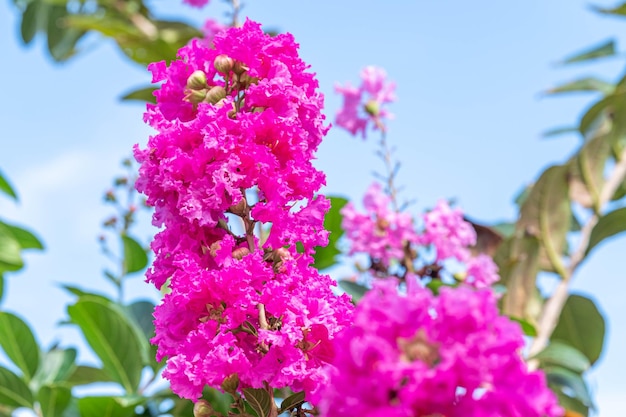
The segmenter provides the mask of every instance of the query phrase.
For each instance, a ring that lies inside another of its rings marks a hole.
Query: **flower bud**
[[[378,102],[374,100],[370,100],[365,104],[364,108],[367,113],[372,116],[375,117],[379,116],[380,110],[380,106]]]
[[[210,89],[206,95],[204,101],[213,104],[215,104],[226,97],[226,91],[223,87],[219,86],[215,86]]]
[[[235,249],[232,253],[233,258],[239,260],[240,260],[245,256],[249,254],[250,254],[250,250],[248,248],[244,247],[240,247],[240,248]]]
[[[200,70],[196,70],[188,77],[186,87],[192,90],[199,90],[203,89],[207,87],[207,83],[206,74]]]
[[[229,376],[225,378],[221,385],[221,388],[226,392],[233,395],[234,396],[239,385],[239,379],[238,374],[234,373]]]
[[[260,78],[256,77],[251,77],[247,74],[249,73],[244,73],[239,76],[238,80],[241,85],[244,89],[248,87],[252,84],[257,84]]]
[[[229,73],[233,69],[234,63],[233,59],[228,56],[224,54],[219,54],[214,60],[214,66],[216,70],[220,73],[225,75]]]
[[[215,412],[211,405],[205,400],[202,399],[197,401],[194,405],[193,409],[193,413],[194,417],[210,417],[215,414]]]
[[[249,66],[248,68],[243,62],[239,61],[235,61],[232,69],[234,73],[240,76],[245,72],[249,70]]]
[[[205,99],[207,95],[207,91],[206,89],[196,90],[188,89],[184,98],[184,100],[193,104],[197,104],[205,100]]]

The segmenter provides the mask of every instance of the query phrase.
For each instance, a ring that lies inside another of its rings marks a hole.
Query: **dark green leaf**
[[[341,197],[328,197],[331,203],[331,207],[324,219],[324,229],[329,230],[329,244],[325,247],[317,247],[314,257],[315,261],[313,265],[316,269],[321,270],[331,267],[337,263],[336,256],[340,254],[340,250],[336,246],[337,242],[344,233],[344,231],[341,226],[342,220],[342,216],[340,210],[347,204],[348,200]]]
[[[28,325],[21,319],[15,315],[7,312],[0,312],[0,345],[6,354],[23,373],[25,382],[29,382],[35,374],[39,365],[40,354],[38,345]]]
[[[25,44],[29,44],[33,39],[41,25],[42,16],[47,10],[47,6],[40,1],[34,0],[28,3],[22,15],[21,32],[22,39]]]
[[[539,361],[543,367],[554,365],[563,367],[578,373],[582,373],[589,369],[591,365],[587,357],[577,349],[568,345],[557,341],[553,341],[543,350],[533,357]]]
[[[546,94],[553,95],[562,93],[583,92],[600,92],[606,95],[610,94],[614,89],[614,84],[593,77],[589,77],[572,81],[550,89],[546,91]]]
[[[305,393],[304,391],[298,392],[291,395],[286,398],[282,401],[281,406],[278,413],[280,414],[287,411],[291,410],[297,407],[302,405],[305,401]]]
[[[38,400],[40,404],[42,415],[42,417],[62,417],[65,410],[69,405],[72,397],[71,390],[68,388],[60,386],[43,386],[39,391],[38,396]]]
[[[0,275],[0,303],[2,302],[4,293],[4,277],[1,272]]]
[[[622,90],[619,90],[614,93],[596,102],[590,107],[586,111],[582,117],[579,126],[580,133],[585,137],[592,137],[596,131],[600,131],[600,127],[601,127],[608,123],[611,123],[608,116],[612,114],[621,114],[620,112],[626,108],[626,91]]]
[[[555,385],[549,385],[551,390],[556,393],[559,403],[567,412],[564,417],[588,417],[589,413],[589,407],[585,406],[580,400],[571,397],[562,392],[562,387]]]
[[[569,167],[570,198],[583,206],[588,208],[592,207],[599,211],[599,198],[604,182],[604,169],[611,150],[611,141],[607,135],[598,135],[585,143],[580,150],[577,155],[570,160]]]
[[[63,284],[62,283],[61,288],[74,295],[80,297],[86,296],[89,297],[101,299],[104,303],[110,303],[113,301],[106,296],[102,294],[97,293],[93,293],[86,291],[74,286]]]
[[[140,340],[135,327],[118,307],[99,298],[84,296],[79,299],[77,303],[68,307],[68,312],[73,323],[79,326],[87,342],[101,360],[104,368],[115,381],[121,384],[128,393],[135,393],[138,387],[141,376],[143,365],[147,361],[146,356],[147,347],[142,339]]]
[[[605,331],[605,321],[592,300],[583,296],[571,294],[569,297],[563,309],[558,323],[551,337],[551,341],[559,341],[572,346],[582,352],[589,360],[591,364],[595,363],[602,353]]]
[[[18,200],[17,194],[14,189],[8,181],[3,175],[1,171],[0,172],[0,192],[1,192],[11,197],[15,200]]]
[[[559,127],[547,130],[542,133],[542,137],[546,139],[549,139],[566,134],[573,133],[578,133],[579,130],[577,126],[571,126],[567,127]]]
[[[587,387],[581,375],[568,369],[556,366],[552,366],[544,369],[549,385],[564,388],[573,393],[573,397],[578,399],[585,405],[593,408],[592,400]]]
[[[567,64],[581,62],[612,56],[616,54],[615,47],[615,43],[613,40],[609,40],[598,45],[594,46],[579,53],[573,55],[563,60],[560,64]]]
[[[337,283],[344,291],[352,297],[352,301],[356,304],[365,294],[368,290],[368,288],[360,284],[358,284],[352,281],[341,280]]]
[[[138,272],[143,270],[148,265],[148,259],[146,251],[136,240],[126,235],[121,235],[124,253],[124,269],[127,274]]]
[[[594,6],[591,7],[597,12],[605,14],[611,14],[619,16],[626,16],[626,4],[620,4],[622,5],[612,8],[606,8]]]
[[[0,367],[0,404],[9,406],[10,407],[22,407],[33,408],[33,396],[27,385],[22,379],[6,368]]]
[[[135,89],[124,94],[120,99],[126,101],[134,100],[156,104],[156,98],[153,94],[159,87],[152,86],[142,87],[144,88]]]
[[[589,254],[591,250],[606,239],[622,232],[626,231],[626,207],[615,210],[601,217],[598,222],[593,228],[589,239],[589,243],[587,247],[586,254]]]
[[[269,394],[265,389],[249,388],[244,388],[243,391],[246,400],[253,410],[257,413],[258,417],[268,417],[271,410],[271,404],[272,400]]]
[[[155,306],[151,301],[144,300],[140,300],[134,302],[127,307],[130,315],[135,321],[138,326],[142,331],[147,340],[151,339],[154,335],[153,315]]]
[[[120,404],[120,400],[114,397],[83,397],[78,400],[78,406],[81,417],[129,417],[134,415],[134,406],[124,406]]]
[[[92,383],[109,382],[114,382],[107,372],[102,369],[89,366],[78,365],[74,370],[67,378],[67,383],[72,386],[79,385],[87,385]]]

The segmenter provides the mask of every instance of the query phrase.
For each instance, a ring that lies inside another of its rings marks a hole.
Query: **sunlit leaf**
[[[20,318],[13,314],[6,312],[0,312],[0,345],[9,359],[23,372],[25,381],[29,382],[35,374],[39,366],[40,354],[39,347],[31,330],[27,324]]]
[[[586,250],[587,255],[591,250],[606,239],[623,232],[626,231],[626,208],[619,208],[601,217],[598,222],[593,228],[589,239],[589,243]]]
[[[114,382],[110,375],[102,369],[89,366],[79,365],[73,371],[66,379],[67,384],[71,386],[80,385],[86,385],[94,383],[109,382]]]
[[[533,357],[539,361],[542,367],[554,365],[563,367],[575,372],[580,373],[584,372],[589,369],[591,365],[588,358],[581,352],[577,349],[569,345],[557,341],[553,341],[543,350]]]
[[[42,250],[44,247],[40,240],[31,232],[21,227],[13,225],[0,221],[0,222],[13,236],[18,243],[21,249],[38,249]]]
[[[331,203],[331,207],[324,219],[324,228],[329,231],[329,244],[325,247],[316,247],[314,257],[315,261],[313,265],[316,269],[321,270],[331,267],[337,263],[336,256],[342,252],[336,247],[337,242],[344,233],[344,231],[341,226],[342,218],[340,210],[347,204],[348,200],[342,197],[328,197]]]
[[[552,366],[544,368],[544,369],[549,385],[564,388],[569,392],[571,392],[573,397],[581,401],[585,405],[593,408],[593,403],[587,386],[580,374],[559,366]]]
[[[582,62],[612,56],[616,54],[615,46],[615,42],[613,40],[609,40],[578,53],[568,57],[561,61],[561,64],[566,64]]]
[[[71,390],[68,388],[60,386],[44,386],[40,388],[37,398],[41,407],[42,417],[60,417],[64,415],[64,412],[69,405],[72,397]]]
[[[11,197],[15,200],[19,199],[18,198],[17,194],[14,189],[8,181],[3,175],[1,171],[0,172],[0,192],[1,192]]]
[[[594,77],[588,77],[568,82],[564,84],[548,89],[545,93],[549,95],[553,95],[565,93],[584,92],[600,92],[606,95],[611,93],[614,89],[614,84],[608,82]]]
[[[22,407],[33,408],[33,395],[25,382],[11,371],[3,367],[0,367],[0,404],[6,405],[12,407]]]
[[[84,397],[78,399],[78,406],[81,417],[129,417],[134,415],[134,406],[124,406],[120,404],[120,400],[114,397]]]
[[[133,238],[126,235],[121,236],[123,246],[124,258],[124,269],[127,274],[138,272],[146,268],[148,261],[146,250]]]

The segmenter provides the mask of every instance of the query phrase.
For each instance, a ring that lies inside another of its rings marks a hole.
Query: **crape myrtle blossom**
[[[518,324],[499,314],[494,293],[489,290],[475,290],[465,286],[441,289],[440,295],[436,296],[413,280],[407,280],[407,295],[399,294],[396,279],[377,282],[356,307],[353,326],[342,331],[334,340],[336,351],[329,385],[313,397],[323,417],[343,417],[348,415],[386,417],[560,417],[564,411],[558,406],[555,395],[548,389],[543,372],[529,372],[519,352],[524,345],[523,334]]]
[[[386,81],[387,74],[384,69],[372,66],[368,66],[363,69],[360,75],[362,81],[360,87],[353,87],[349,83],[344,86],[336,85],[335,91],[343,95],[344,100],[343,107],[337,112],[335,123],[355,136],[360,132],[365,139],[368,124],[372,122],[375,129],[385,130],[384,120],[393,116],[383,106],[396,100],[395,91],[395,83]]]
[[[313,393],[328,378],[321,368],[333,358],[332,338],[350,321],[352,306],[347,296],[335,296],[332,291],[333,281],[312,267],[314,247],[328,243],[328,233],[323,228],[324,213],[329,209],[329,200],[316,194],[326,179],[310,162],[327,129],[322,113],[323,99],[314,76],[298,56],[297,45],[290,33],[271,37],[263,33],[258,23],[247,20],[243,26],[216,33],[212,47],[197,39],[179,51],[179,58],[167,66],[165,62],[150,64],[154,82],[163,82],[156,94],[157,105],[149,105],[144,119],[157,131],[144,149],[135,148],[135,157],[141,164],[137,187],[155,209],[153,224],[162,228],[151,245],[156,257],[146,279],[160,289],[168,282],[169,292],[155,311],[157,358],[169,357],[164,376],[170,380],[173,391],[186,398],[198,399],[205,385],[219,388],[224,379],[236,373],[242,387],[288,387]],[[253,234],[258,223],[272,226],[261,241]],[[232,222],[243,230],[242,234],[233,233]]]
[[[435,256],[434,267],[443,268],[448,260],[458,261],[465,267],[464,271],[454,276],[477,289],[488,287],[499,280],[497,266],[489,256],[485,255],[472,256],[468,247],[476,243],[476,233],[471,224],[464,220],[462,211],[458,208],[452,209],[443,199],[433,209],[422,216],[423,227],[416,231],[415,225],[409,213],[396,211],[390,208],[391,198],[385,194],[379,184],[373,183],[367,190],[363,200],[365,213],[358,212],[352,203],[348,203],[341,211],[342,217],[342,225],[350,244],[349,254],[365,253],[378,265],[388,268],[395,262],[404,266],[409,273],[420,252],[420,247],[433,247]],[[407,268],[406,262],[411,263],[411,267]]]
[[[201,8],[208,4],[210,0],[183,0],[183,2],[193,7],[200,8]]]

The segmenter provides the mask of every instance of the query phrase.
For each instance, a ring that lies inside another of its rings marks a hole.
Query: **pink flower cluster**
[[[351,244],[349,254],[366,253],[376,262],[380,262],[383,266],[388,267],[396,260],[401,264],[415,259],[408,258],[419,252],[415,246],[432,246],[435,251],[435,262],[443,266],[445,261],[452,259],[465,264],[464,282],[478,288],[482,288],[490,286],[499,280],[498,268],[491,258],[485,255],[471,256],[469,249],[476,241],[476,234],[471,224],[465,221],[461,209],[453,209],[443,200],[438,203],[435,208],[422,216],[423,228],[420,232],[416,231],[410,213],[395,211],[389,208],[391,200],[375,182],[367,191],[363,200],[365,213],[359,213],[351,202],[340,211],[343,217],[342,226]]]
[[[369,122],[373,123],[375,129],[385,130],[384,119],[392,117],[383,106],[396,100],[395,93],[395,83],[392,82],[386,83],[386,73],[384,69],[372,66],[368,66],[362,70],[361,75],[362,84],[359,88],[353,87],[348,82],[345,86],[335,85],[335,91],[343,95],[344,100],[343,107],[336,113],[336,124],[341,127],[349,131],[353,135],[357,135],[360,131],[364,139],[366,136],[366,130]]]
[[[210,0],[183,0],[184,2],[185,3],[193,7],[200,8],[201,8],[208,4]]]
[[[392,200],[383,193],[379,184],[373,183],[365,194],[363,202],[366,213],[362,214],[356,211],[354,206],[350,201],[341,211],[343,218],[342,227],[346,231],[346,235],[351,242],[350,254],[361,252],[367,253],[374,259],[388,266],[393,259],[400,259],[404,257],[406,245],[418,242],[418,237],[414,230],[414,226],[410,214],[397,212],[388,208]]]
[[[135,157],[141,164],[137,189],[146,194],[148,203],[156,208],[152,223],[162,228],[151,245],[156,257],[147,277],[158,289],[168,283],[169,291],[155,311],[156,335],[152,342],[158,345],[158,358],[169,357],[164,376],[170,380],[173,391],[186,398],[197,399],[206,385],[218,388],[225,378],[237,373],[242,387],[286,387],[313,391],[327,378],[321,367],[333,357],[332,339],[350,320],[352,307],[347,296],[333,295],[334,282],[311,267],[314,247],[327,244],[328,234],[322,223],[330,201],[316,193],[325,182],[324,175],[310,164],[316,150],[327,130],[321,110],[324,102],[314,75],[300,58],[292,35],[267,36],[256,22],[248,21],[241,27],[219,32],[213,40],[214,48],[197,39],[179,51],[179,58],[167,66],[165,61],[149,65],[154,82],[163,82],[156,94],[157,105],[149,105],[144,119],[157,131],[145,149],[135,148]],[[264,231],[261,240],[253,234],[261,226]]]
[[[357,307],[354,318],[354,325],[340,333],[335,340],[336,354],[330,383],[327,388],[315,396],[322,417],[364,416],[409,417],[439,416],[452,417],[552,417],[561,416],[563,411],[558,405],[554,394],[547,388],[544,374],[540,372],[529,372],[519,352],[524,344],[521,330],[518,324],[499,314],[493,292],[465,287],[442,289],[438,297],[413,282],[408,282],[407,295],[399,295],[396,282],[390,280],[380,282],[364,297]]]

